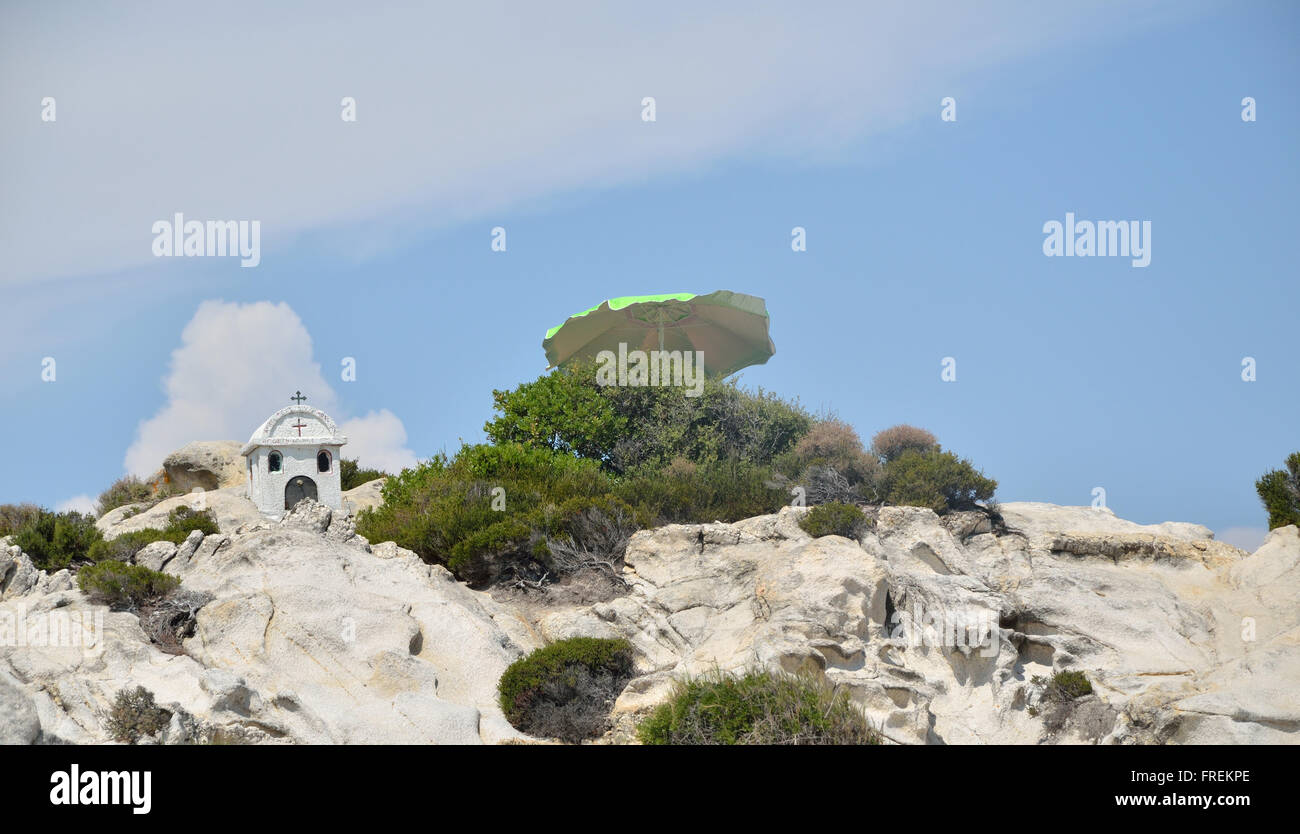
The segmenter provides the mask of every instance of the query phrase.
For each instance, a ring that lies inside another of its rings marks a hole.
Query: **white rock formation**
[[[755,667],[816,670],[848,689],[889,739],[902,743],[1177,742],[1300,742],[1300,607],[1300,533],[1293,527],[1276,530],[1253,556],[1213,540],[1196,525],[1136,525],[1099,510],[1009,503],[1004,517],[1023,534],[992,535],[979,513],[939,518],[928,509],[899,507],[881,510],[876,528],[859,543],[833,535],[813,540],[797,526],[799,508],[734,524],[676,525],[636,534],[627,550],[625,574],[632,592],[611,602],[544,616],[539,629],[548,640],[579,635],[626,637],[637,648],[645,674],[631,682],[615,712],[635,712],[661,700],[674,676]],[[1083,671],[1095,693],[1074,703],[1063,726],[1047,728],[1050,707],[1035,680],[1066,669]],[[995,638],[988,649],[973,648],[978,631],[965,633],[965,648],[931,630],[929,639],[901,638],[896,630],[904,615],[918,622],[988,623]]]
[[[111,510],[96,520],[96,525],[107,539],[112,539],[123,533],[149,528],[165,528],[171,511],[184,505],[192,509],[207,509],[211,511],[221,532],[234,532],[242,527],[269,526],[275,523],[266,519],[248,499],[246,486],[237,486],[213,491],[193,492],[168,498],[147,509],[141,509],[141,505],[128,505]]]
[[[186,655],[169,655],[148,641],[136,615],[95,606],[68,582],[49,592],[29,563],[11,570],[26,591],[0,602],[0,632],[7,617],[38,624],[54,609],[66,617],[103,619],[99,648],[0,645],[0,732],[18,740],[30,734],[30,722],[4,683],[8,674],[28,698],[47,740],[105,741],[102,714],[118,690],[140,684],[153,691],[159,704],[187,717],[174,725],[165,741],[205,740],[217,729],[224,737],[263,742],[344,743],[491,743],[518,737],[495,705],[495,684],[508,664],[538,644],[521,622],[486,595],[466,589],[441,567],[426,565],[413,554],[388,543],[372,548],[353,532],[350,521],[313,502],[305,502],[281,522],[234,535],[197,533],[172,553],[150,553],[143,557],[182,579],[183,588],[214,595],[198,614],[195,635],[185,642]]]
[[[982,513],[937,516],[920,508],[885,508],[861,543],[831,535],[813,540],[798,527],[798,508],[733,524],[675,525],[635,534],[625,557],[629,593],[598,605],[544,610],[537,623],[389,542],[372,546],[356,535],[350,517],[307,502],[281,522],[242,521],[233,503],[218,512],[222,533],[148,546],[135,560],[179,576],[185,589],[210,595],[181,654],[169,654],[148,640],[137,617],[88,602],[67,570],[47,575],[0,539],[0,742],[104,742],[102,714],[118,690],[142,684],[175,714],[163,742],[225,739],[287,743],[496,742],[520,738],[495,706],[495,685],[508,663],[547,640],[579,635],[625,636],[637,650],[639,673],[614,706],[622,725],[664,698],[674,677],[719,668],[811,669],[846,688],[890,740],[901,743],[1207,743],[1300,742],[1300,530],[1276,529],[1253,555],[1215,541],[1207,529],[1189,524],[1135,525],[1105,511],[1038,504],[1003,505],[1010,532],[993,533]],[[27,623],[100,624],[91,646],[15,645],[13,626],[20,613]],[[1065,669],[1085,672],[1095,692],[1058,711],[1034,681]],[[991,638],[981,648],[978,628],[946,643],[935,628],[898,635],[899,618],[960,618],[986,627]],[[106,525],[116,534],[135,518]]]
[[[240,452],[241,444],[236,441],[200,441],[192,442],[168,455],[163,461],[163,469],[170,487],[185,493],[197,488],[209,491],[237,486],[248,483],[246,463]]]
[[[380,506],[383,502],[382,490],[387,480],[386,476],[367,482],[342,493],[343,509],[355,515],[363,510]]]

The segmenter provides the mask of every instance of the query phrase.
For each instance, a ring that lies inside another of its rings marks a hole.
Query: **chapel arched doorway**
[[[305,498],[317,499],[317,485],[311,478],[303,476],[296,476],[288,481],[285,488],[285,510],[291,509],[299,502]]]

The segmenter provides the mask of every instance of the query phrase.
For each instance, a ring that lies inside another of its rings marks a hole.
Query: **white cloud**
[[[417,460],[413,451],[406,447],[407,435],[402,421],[386,408],[342,422],[340,428],[350,441],[344,448],[344,457],[357,459],[364,468],[375,468],[394,473],[416,465]]]
[[[535,197],[586,187],[605,187],[698,168],[735,155],[820,158],[873,134],[924,116],[937,121],[941,96],[962,94],[967,74],[1095,36],[1111,37],[1187,13],[1189,4],[1163,0],[1061,4],[1006,0],[980,3],[656,4],[652,15],[631,4],[561,3],[387,5],[323,2],[301,9],[232,0],[221,11],[238,29],[216,23],[204,7],[180,4],[163,14],[151,4],[89,5],[68,16],[56,3],[7,8],[0,38],[0,164],[0,257],[7,266],[0,281],[104,272],[154,262],[151,225],[179,211],[191,219],[260,219],[264,263],[274,260],[300,233],[322,231],[321,245],[357,258],[387,250],[414,232],[490,213]],[[656,97],[658,122],[641,122],[642,97]],[[339,119],[344,96],[357,100],[357,122]],[[57,122],[41,122],[39,102],[55,98]]]
[[[181,333],[181,346],[173,352],[164,385],[168,400],[159,411],[139,425],[136,438],[125,454],[126,470],[145,478],[158,470],[165,455],[193,440],[246,440],[271,413],[288,404],[287,395],[299,389],[309,396],[308,402],[340,420],[338,396],[325,380],[319,364],[313,359],[312,338],[298,315],[285,303],[260,302],[244,304],[205,300]],[[406,432],[399,418],[386,410],[352,421],[353,430],[344,429],[351,442],[343,450],[347,457],[357,457],[356,448],[364,449],[371,457],[361,458],[366,465],[379,465],[374,461],[414,461],[414,455],[404,447]]]
[[[1258,527],[1230,527],[1215,535],[1218,540],[1252,553],[1262,545],[1269,532],[1266,528]]]
[[[56,512],[76,511],[83,513],[91,513],[95,510],[96,499],[88,495],[80,494],[59,503],[56,507]]]

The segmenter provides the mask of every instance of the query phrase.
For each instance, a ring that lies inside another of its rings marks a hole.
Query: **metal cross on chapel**
[[[296,391],[294,396],[291,396],[290,399],[300,404],[308,398],[304,395],[302,395],[300,391]]]

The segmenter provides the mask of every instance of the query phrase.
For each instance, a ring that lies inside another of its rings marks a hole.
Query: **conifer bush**
[[[989,501],[995,493],[997,482],[984,476],[968,461],[936,448],[923,451],[912,448],[906,450],[885,464],[881,479],[881,493],[889,504],[928,507],[940,515],[952,510],[977,509],[977,501]]]
[[[102,535],[95,525],[93,517],[74,511],[57,513],[41,509],[33,516],[29,516],[25,524],[11,535],[11,541],[30,557],[37,568],[49,571],[55,571],[68,567],[76,561],[85,560],[94,544],[102,540]]]
[[[110,560],[83,567],[77,571],[78,586],[94,600],[111,606],[132,609],[157,602],[179,587],[179,581],[176,577],[141,566]]]
[[[1287,525],[1300,525],[1300,452],[1295,452],[1288,456],[1285,462],[1285,469],[1274,470],[1267,473],[1256,482],[1256,490],[1268,514],[1268,525],[1270,530]]]

